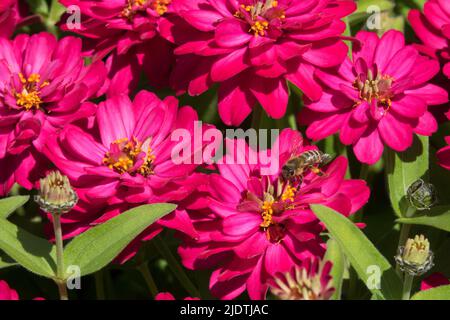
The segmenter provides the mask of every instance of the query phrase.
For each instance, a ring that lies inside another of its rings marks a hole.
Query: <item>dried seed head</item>
[[[403,246],[399,247],[397,256],[394,258],[399,265],[401,270],[411,275],[420,275],[426,272],[432,268],[434,264],[433,261],[434,256],[432,251],[430,249],[430,244],[428,240],[422,235],[417,235],[412,239],[408,239],[404,247]]]
[[[428,210],[437,203],[437,196],[436,191],[433,185],[425,182],[421,179],[420,179],[411,184],[407,191],[407,197],[411,205],[418,210]]]
[[[35,196],[35,201],[38,203],[42,210],[52,214],[61,214],[70,211],[76,204],[78,200],[77,194],[75,192],[72,188],[67,177],[62,175],[59,171],[54,171],[49,173],[46,177],[40,180],[40,186],[39,195]]]

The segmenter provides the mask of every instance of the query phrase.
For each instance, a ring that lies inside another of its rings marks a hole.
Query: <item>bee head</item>
[[[287,164],[282,167],[282,175],[285,180],[287,180],[291,178],[295,175],[295,169]]]

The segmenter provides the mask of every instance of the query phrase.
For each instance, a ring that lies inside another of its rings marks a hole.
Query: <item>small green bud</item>
[[[46,177],[40,180],[40,186],[39,195],[35,196],[35,200],[39,205],[42,210],[52,214],[61,214],[70,211],[76,204],[78,200],[77,194],[75,192],[72,188],[67,177],[62,175],[59,171],[54,171],[49,173]]]
[[[411,184],[407,191],[407,197],[411,205],[418,210],[428,210],[437,203],[437,198],[436,191],[433,185],[425,182],[421,179],[420,179]]]
[[[411,275],[420,275],[426,272],[432,268],[434,264],[433,261],[434,256],[432,251],[430,249],[430,244],[428,240],[422,235],[417,235],[412,239],[408,239],[404,247],[403,246],[399,247],[398,253],[395,259],[399,266],[402,271],[406,272]]]

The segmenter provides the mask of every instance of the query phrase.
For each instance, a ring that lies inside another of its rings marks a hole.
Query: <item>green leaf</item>
[[[438,206],[430,209],[421,214],[417,214],[412,218],[400,218],[395,221],[406,224],[413,224],[424,225],[434,227],[445,231],[450,232],[450,206]]]
[[[36,236],[15,225],[7,220],[3,219],[0,219],[0,249],[25,268],[34,273],[49,278],[53,278],[56,269],[55,258],[56,249],[51,243],[44,239]]]
[[[14,211],[22,206],[29,200],[29,196],[15,196],[6,198],[0,200],[0,219],[7,219]]]
[[[409,203],[406,197],[407,190],[412,183],[419,179],[428,180],[429,156],[429,144],[428,137],[420,136],[415,136],[413,144],[409,149],[404,152],[396,152],[388,148],[386,150],[385,158],[387,179],[388,183],[390,200],[395,213],[400,217],[404,216],[409,206]]]
[[[19,264],[15,262],[5,254],[1,252],[0,253],[0,269],[8,268],[9,267],[18,265]]]
[[[316,215],[325,225],[331,235],[337,242],[345,255],[358,274],[362,281],[366,284],[371,292],[377,296],[387,299],[399,299],[401,296],[401,281],[390,264],[363,233],[360,229],[355,226],[348,218],[329,208],[321,205],[311,205],[312,209]],[[368,286],[369,282],[368,280],[372,280],[375,271],[379,271],[380,279],[380,289],[374,288],[376,286]]]
[[[442,285],[444,286],[440,286],[426,290],[422,291],[420,291],[414,295],[411,299],[412,300],[450,300],[450,285]]]
[[[113,218],[102,224],[98,225],[74,238],[66,247],[64,251],[65,266],[74,265],[79,266],[82,275],[87,275],[96,272],[108,264],[135,238],[150,225],[158,219],[171,212],[176,208],[176,205],[170,204],[148,204],[131,209]]]
[[[332,277],[333,285],[335,291],[332,297],[333,300],[340,300],[341,298],[342,285],[343,281],[343,277],[345,269],[345,258],[343,254],[337,241],[333,239],[329,239],[327,243],[327,250],[325,254],[324,261],[332,261],[333,265],[330,273]]]

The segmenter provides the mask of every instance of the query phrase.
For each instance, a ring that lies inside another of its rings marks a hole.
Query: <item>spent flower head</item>
[[[425,273],[431,269],[434,265],[433,261],[434,255],[430,248],[430,244],[427,238],[422,235],[416,235],[413,239],[411,238],[407,240],[405,246],[399,247],[397,256],[394,258],[399,265],[401,270],[411,275],[420,275]]]
[[[418,210],[428,210],[437,203],[437,196],[435,188],[432,184],[424,182],[421,178],[410,185],[407,191],[407,197],[411,205]]]
[[[39,195],[35,196],[35,201],[38,203],[42,210],[52,214],[61,214],[70,211],[76,204],[78,200],[78,197],[76,193],[72,188],[67,177],[63,175],[58,171],[52,171],[44,178],[40,180],[40,186]]]

